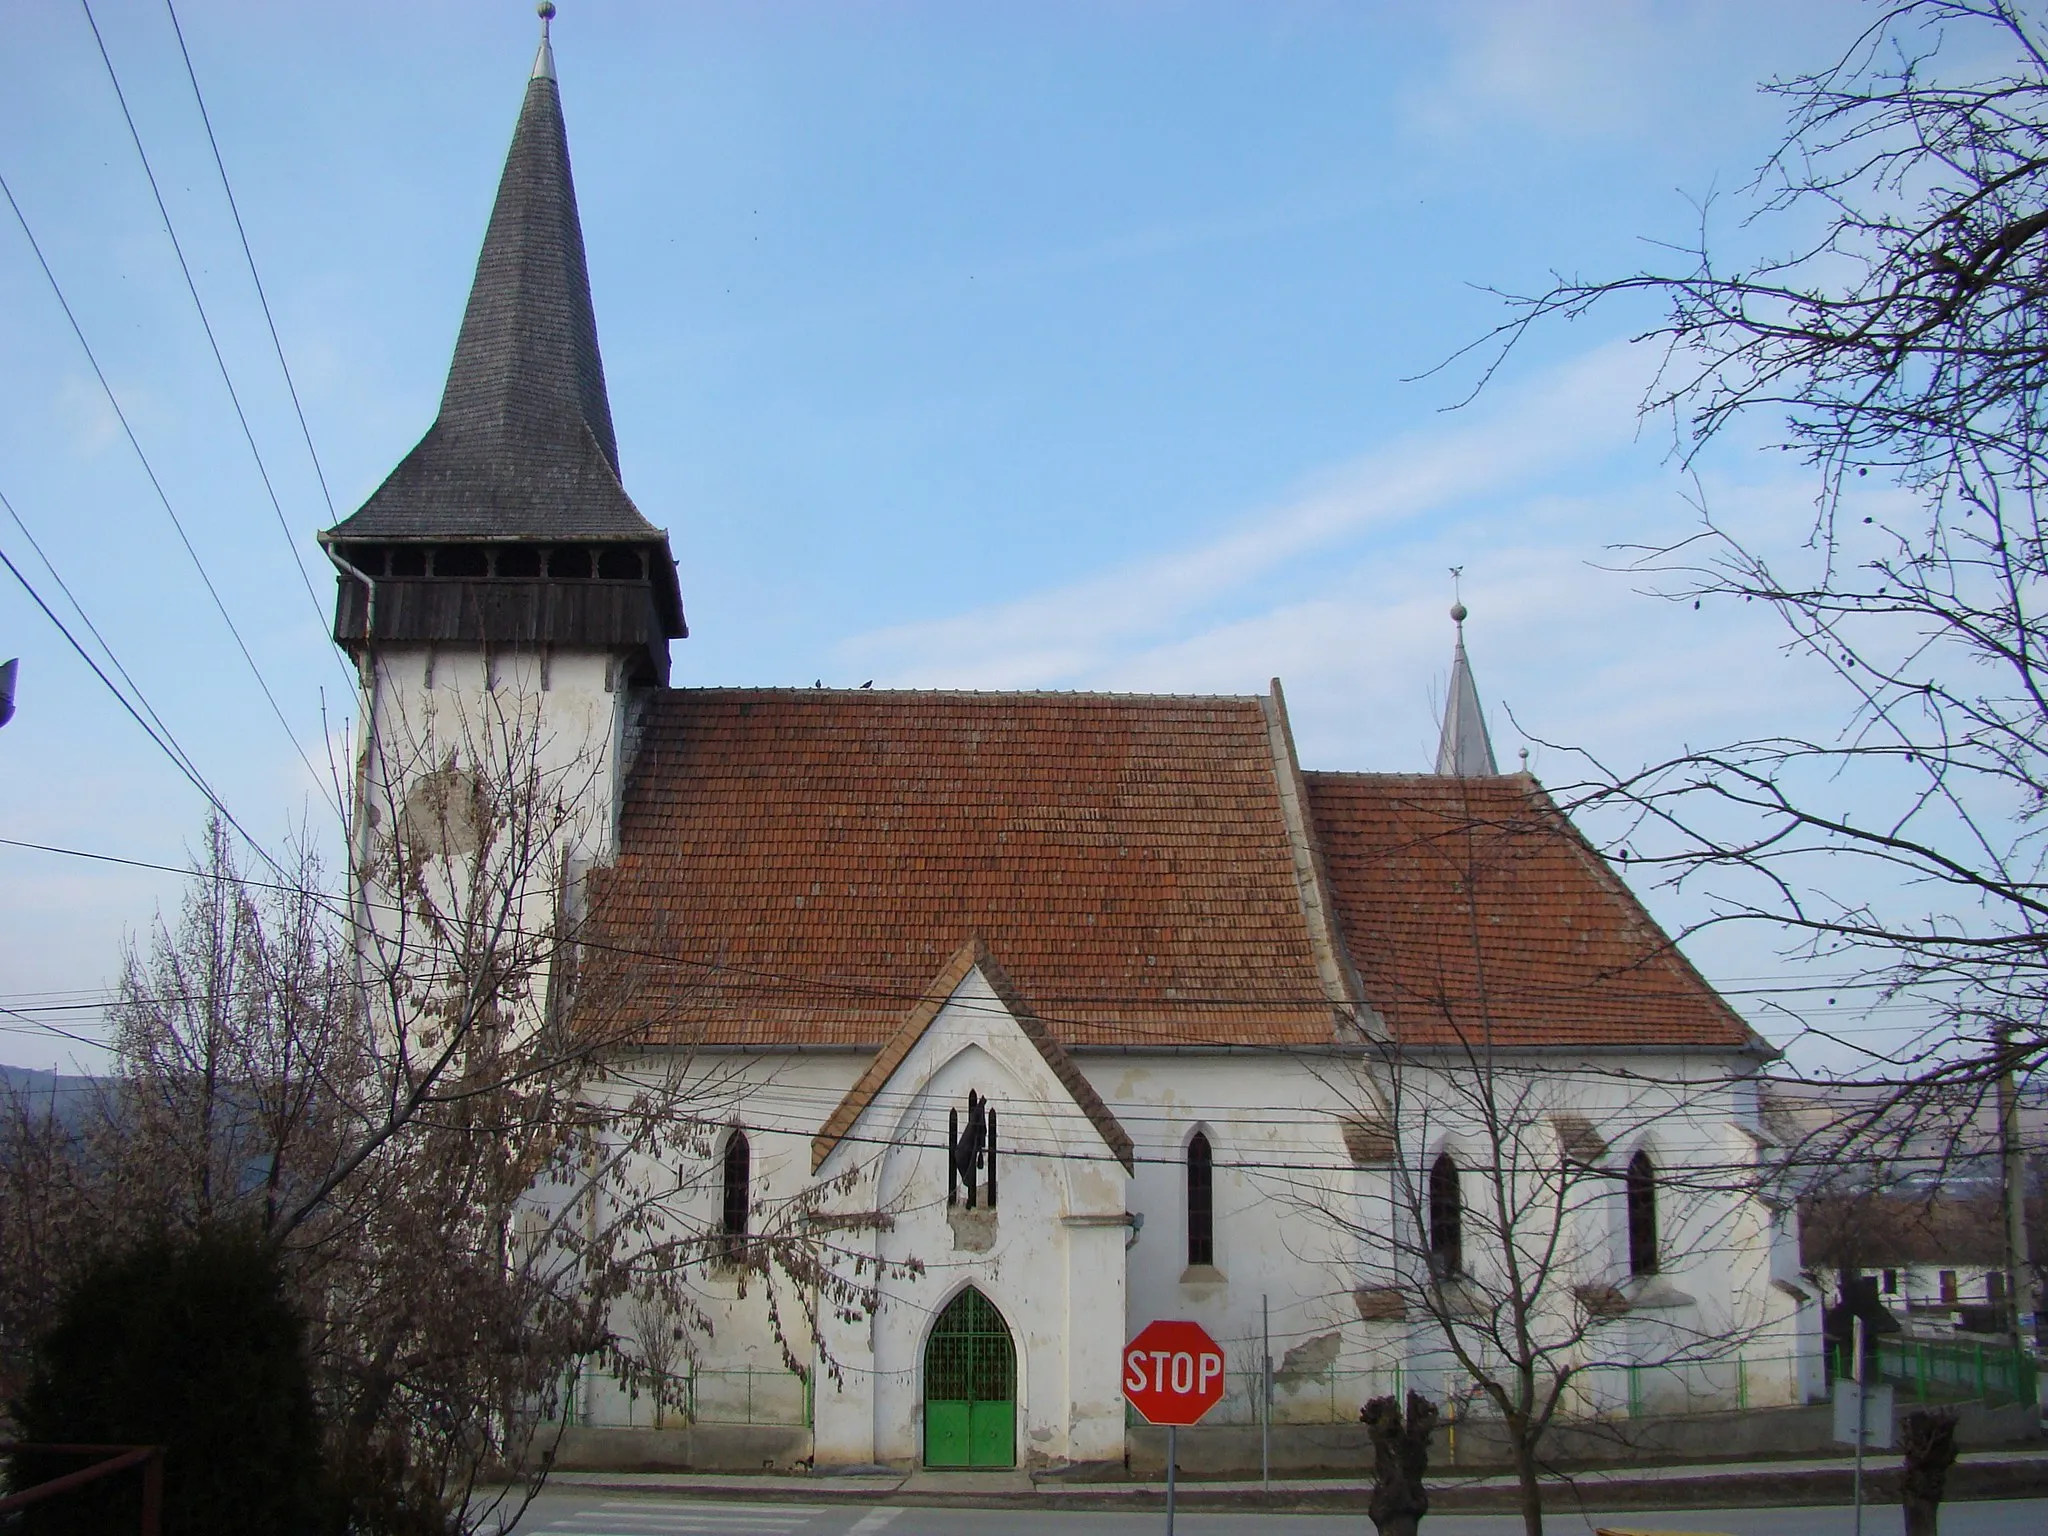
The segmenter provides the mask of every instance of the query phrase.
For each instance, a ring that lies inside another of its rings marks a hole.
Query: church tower
[[[362,685],[363,758],[357,796],[366,823],[403,812],[412,782],[467,755],[459,738],[490,734],[484,716],[516,717],[564,781],[555,788],[586,802],[572,840],[582,863],[610,855],[632,692],[667,682],[670,640],[687,634],[668,538],[636,509],[621,480],[547,20],[554,7],[542,5],[542,36],[489,222],[436,421],[359,510],[320,537],[340,576],[333,637],[356,661]]]

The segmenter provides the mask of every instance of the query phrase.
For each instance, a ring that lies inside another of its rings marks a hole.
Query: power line
[[[282,344],[239,210],[172,0],[166,0],[166,6],[201,118],[271,339],[330,518],[337,516],[333,499]]]
[[[579,950],[697,971],[709,982],[734,979],[759,983],[763,991],[793,994],[827,992],[908,1006],[926,1001],[926,991],[887,987],[822,974],[800,975],[732,965],[719,960],[649,950],[581,936],[573,942]],[[265,882],[122,856],[0,836],[0,845],[196,878],[239,879],[252,888],[304,895],[338,912],[346,910],[347,902],[288,880]],[[1125,1024],[1124,1033],[1163,1047],[1206,1043],[1190,1040],[1185,1029]],[[1287,1003],[1328,1007],[1329,998],[1286,995],[1255,999],[1210,999],[1248,1007]],[[1032,1010],[1040,1022],[1094,1028],[1097,1022],[1036,1007]],[[1515,1056],[1529,1050],[1572,1050],[1581,1042],[1561,1041],[1545,1046],[1502,1046],[1504,1052]],[[1045,1000],[1059,1005],[1091,1001],[1125,1002],[1131,999],[1061,996]],[[535,938],[547,935],[512,924],[503,929],[508,938]],[[1644,1074],[1633,1069],[1606,1068],[1601,1075],[1642,1081]],[[1483,1044],[1469,1033],[1460,1040],[1438,1043],[1448,1049]],[[1587,1071],[1583,1064],[1564,1069],[1517,1067],[1517,1071],[1546,1070]],[[393,903],[372,904],[370,910],[401,910]],[[269,859],[282,878],[285,872]]]
[[[121,84],[88,0],[80,0],[138,157],[205,335],[247,444],[308,597],[324,627],[326,617],[284,515],[280,501],[229,370],[161,190]],[[238,211],[235,218],[239,230],[240,222]],[[207,130],[211,142],[210,123]]]
[[[4,492],[0,492],[0,503],[55,582],[77,616],[136,700],[149,715],[166,743],[175,750],[184,767],[196,774],[196,764],[177,742],[173,733],[122,663],[110,644],[96,626],[48,555]]]
[[[0,195],[4,195],[80,345],[132,449],[201,580],[272,711],[310,775],[317,783],[319,778],[227,607],[183,525],[108,379],[5,177],[0,175]]]
[[[260,851],[260,847],[176,746],[158,732],[108,676],[5,553],[0,549],[0,560],[88,666],[150,738],[228,824]]]

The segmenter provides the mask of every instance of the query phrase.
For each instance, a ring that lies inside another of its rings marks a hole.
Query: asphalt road
[[[978,1509],[870,1504],[689,1499],[568,1490],[543,1493],[515,1529],[522,1536],[843,1536],[1023,1536],[1054,1529],[1066,1536],[1152,1536],[1165,1530],[1163,1513]],[[1545,1527],[1554,1536],[1589,1536],[1596,1526],[1726,1534],[1730,1536],[1852,1536],[1852,1511],[1845,1507],[1804,1507],[1791,1509],[1673,1510],[1632,1514],[1547,1512]],[[1176,1536],[1371,1536],[1372,1524],[1363,1514],[1303,1515],[1250,1513],[1183,1513],[1177,1519]],[[2048,1536],[2048,1500],[1950,1502],[1941,1511],[1941,1536]],[[1445,1514],[1427,1517],[1421,1536],[1520,1536],[1518,1516]],[[1896,1505],[1864,1511],[1865,1536],[1897,1536],[1903,1525]]]

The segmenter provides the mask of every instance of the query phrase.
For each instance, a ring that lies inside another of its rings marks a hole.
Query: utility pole
[[[1269,1297],[1262,1292],[1261,1302],[1262,1312],[1260,1395],[1261,1448],[1261,1491],[1270,1491],[1270,1439],[1272,1404],[1272,1363],[1270,1351]]]
[[[2031,1266],[2025,1218],[2027,1176],[2026,1150],[2020,1133],[2018,1094],[2010,1026],[2002,1023],[1997,1034],[1999,1050],[1997,1097],[2005,1219],[2005,1251],[2006,1287],[2010,1302],[2010,1331],[2015,1352],[2033,1350],[2036,1299],[2031,1281]]]
[[[1854,1515],[1854,1536],[1863,1536],[1863,1465],[1865,1441],[1867,1437],[1864,1358],[1865,1346],[1865,1319],[1859,1314],[1852,1319],[1853,1383],[1856,1404],[1853,1491]]]

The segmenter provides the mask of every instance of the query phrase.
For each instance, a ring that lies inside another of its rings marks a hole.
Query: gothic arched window
[[[1458,1166],[1449,1152],[1443,1152],[1435,1161],[1429,1175],[1428,1200],[1429,1229],[1428,1233],[1430,1266],[1433,1275],[1441,1279],[1463,1274],[1462,1229],[1462,1196]]]
[[[750,1197],[750,1150],[747,1138],[741,1129],[735,1128],[730,1133],[725,1152],[723,1171],[723,1208],[721,1229],[727,1252],[736,1252],[748,1229]]]
[[[1626,1170],[1625,1181],[1630,1273],[1634,1275],[1657,1274],[1659,1267],[1655,1168],[1646,1152],[1640,1150],[1631,1159]]]
[[[1213,1156],[1210,1141],[1199,1131],[1189,1142],[1187,1156],[1187,1262],[1189,1266],[1214,1266]]]

